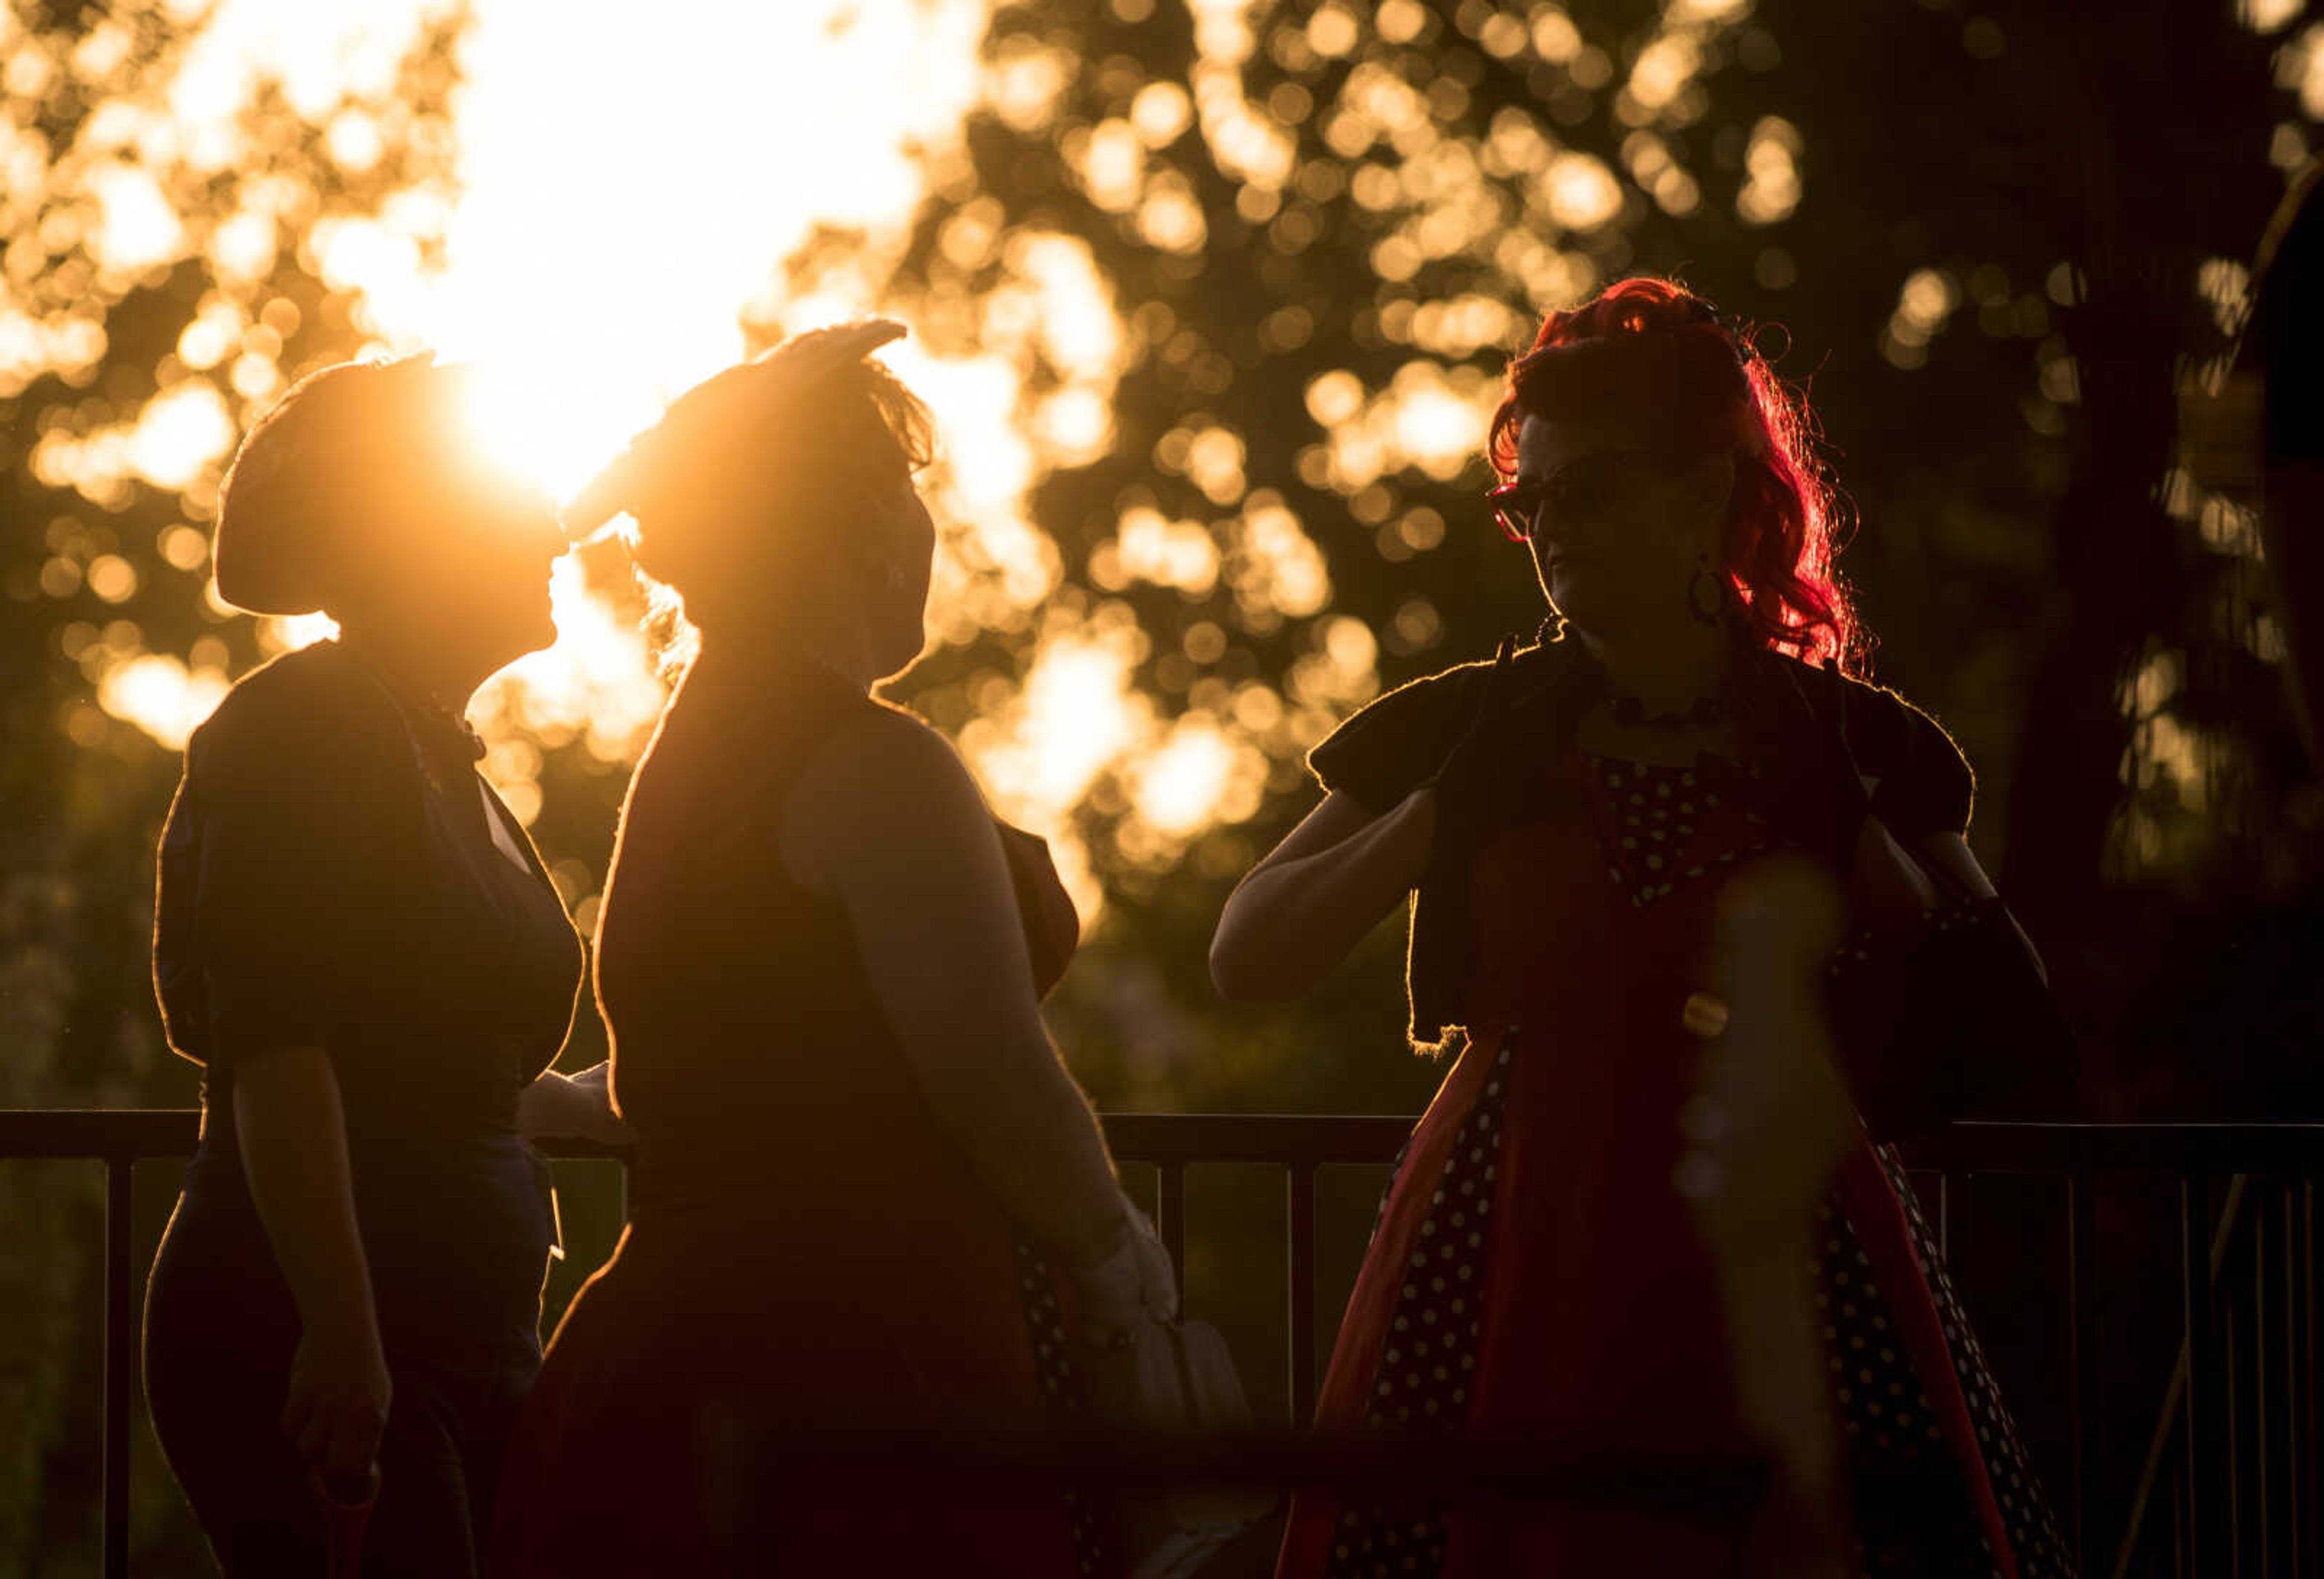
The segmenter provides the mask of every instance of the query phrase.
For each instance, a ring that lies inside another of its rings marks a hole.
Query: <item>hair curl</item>
[[[1548,315],[1526,356],[1511,361],[1506,391],[1489,428],[1488,457],[1499,479],[1517,473],[1519,430],[1527,416],[1551,417],[1539,373],[1563,350],[1627,336],[1711,333],[1726,343],[1742,374],[1739,387],[1727,370],[1685,374],[1691,386],[1680,393],[1697,403],[1724,405],[1729,443],[1737,436],[1735,487],[1723,532],[1722,569],[1746,625],[1760,645],[1812,661],[1831,661],[1852,675],[1862,669],[1871,641],[1835,568],[1847,503],[1823,475],[1813,453],[1819,432],[1804,389],[1779,379],[1754,343],[1750,330],[1723,323],[1707,300],[1672,281],[1642,276],[1619,282],[1578,308]]]

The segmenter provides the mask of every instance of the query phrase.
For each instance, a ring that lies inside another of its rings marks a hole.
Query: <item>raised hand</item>
[[[1430,800],[1434,848],[1448,848],[1445,836],[1476,828],[1483,798],[1489,787],[1491,728],[1508,688],[1509,669],[1516,645],[1514,637],[1503,637],[1493,666],[1479,687],[1478,699],[1466,723],[1434,773],[1417,787]]]

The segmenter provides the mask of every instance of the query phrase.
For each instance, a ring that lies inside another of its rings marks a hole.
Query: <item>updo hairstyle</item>
[[[822,599],[844,595],[844,570],[872,550],[852,536],[853,512],[868,492],[886,485],[897,467],[918,470],[933,459],[933,423],[927,407],[888,369],[863,354],[901,328],[857,323],[796,337],[751,362],[730,367],[687,391],[586,489],[567,512],[568,530],[583,533],[622,512],[637,522],[634,558],[644,575],[679,595],[687,621],[705,630],[786,619]]]
[[[1579,308],[1548,315],[1529,352],[1510,363],[1506,392],[1491,420],[1487,454],[1503,481],[1517,472],[1519,431],[1527,416],[1550,421],[1615,419],[1675,463],[1725,449],[1735,457],[1735,485],[1722,536],[1720,571],[1737,614],[1756,642],[1812,661],[1834,660],[1848,673],[1859,669],[1868,642],[1834,567],[1841,500],[1823,478],[1812,456],[1815,425],[1803,392],[1781,382],[1747,335],[1724,324],[1708,301],[1670,281],[1640,277],[1619,282]]]

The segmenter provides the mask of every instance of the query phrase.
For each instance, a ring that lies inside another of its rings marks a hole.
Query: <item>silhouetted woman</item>
[[[637,1136],[635,1211],[618,1248],[560,1324],[511,1468],[494,1571],[506,1575],[675,1574],[1074,1574],[1091,1552],[1060,1491],[930,1469],[978,1441],[1037,1433],[1074,1391],[1085,1341],[1122,1333],[1174,1307],[1168,1260],[1120,1196],[1094,1117],[1047,1039],[1038,1002],[1073,946],[1073,913],[1036,843],[1002,835],[951,747],[924,724],[866,693],[919,653],[935,533],[912,477],[929,455],[926,411],[867,351],[902,331],[877,322],[807,334],[689,391],[579,501],[567,525],[586,530],[619,510],[636,518],[641,567],[679,594],[700,643],[629,791],[602,919],[595,983],[613,1040],[616,1103]]]
[[[1946,734],[1895,695],[1843,676],[1859,633],[1831,568],[1830,498],[1805,454],[1805,411],[1700,299],[1662,281],[1633,280],[1546,322],[1493,420],[1489,452],[1504,530],[1525,543],[1555,615],[1542,642],[1496,664],[1467,664],[1406,686],[1363,709],[1311,755],[1328,796],[1237,888],[1213,940],[1213,976],[1231,998],[1292,997],[1314,983],[1408,891],[1416,891],[1409,977],[1415,1041],[1469,1038],[1401,1162],[1338,1341],[1317,1412],[1325,1429],[1470,1434],[1574,1450],[1746,1451],[1771,1430],[1753,1395],[1757,1328],[1735,1310],[1711,1196],[1769,1182],[1704,1170],[1721,1125],[1703,1110],[1703,1039],[1720,1031],[1713,929],[1741,934],[1747,959],[1767,929],[1720,919],[1724,880],[1772,851],[1799,851],[1844,886],[1860,953],[1881,959],[1955,925],[2023,947],[1965,842],[1973,780]],[[1616,1513],[1299,1499],[1280,1561],[1282,1574],[1786,1573],[2058,1573],[2063,1560],[2021,1454],[1890,1152],[1849,1122],[1835,1141],[1816,1135],[1817,1093],[1775,1093],[1803,1127],[1756,1159],[1805,1178],[1792,1233],[1804,1249],[1809,1203],[1834,1177],[1814,1234],[1821,1356],[1787,1372],[1828,1400],[1842,1490],[1779,1485],[1775,1507],[1814,1527],[1775,1537]],[[1905,1070],[1858,1090],[1886,1134],[1925,1123],[1942,1081]],[[1785,984],[1749,977],[1730,986],[1739,1027]],[[1785,1155],[1832,1147],[1837,1177]],[[1812,1446],[1786,1458],[1784,1472],[1818,1479]],[[1822,1019],[1792,1003],[1789,1024],[1813,1038]],[[1836,1524],[1865,1548],[1850,1567]]]
[[[472,1574],[506,1435],[539,1360],[539,1302],[552,1228],[536,1160],[516,1131],[518,1106],[566,1131],[586,1129],[604,1094],[542,1073],[567,1036],[582,964],[579,943],[525,833],[475,769],[481,749],[461,716],[472,690],[503,664],[553,640],[547,577],[563,545],[549,498],[484,464],[465,428],[469,380],[425,358],[329,367],[298,383],[245,438],[223,488],[215,543],[222,596],[261,614],[331,613],[345,634],[284,656],[243,679],[194,736],[161,845],[154,979],[171,1046],[204,1067],[204,1132],[151,1277],[144,1337],[147,1393],[162,1448],[229,1575],[319,1574],[326,1556],[319,1488],[360,1505],[376,1487],[364,1573],[436,1576]]]

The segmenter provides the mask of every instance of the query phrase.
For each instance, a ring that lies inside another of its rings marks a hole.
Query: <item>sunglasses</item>
[[[1640,475],[1661,468],[1666,462],[1648,451],[1608,449],[1580,457],[1542,478],[1515,478],[1489,491],[1488,502],[1501,530],[1512,541],[1530,542],[1545,506],[1558,519],[1591,518],[1602,513],[1629,489]]]

